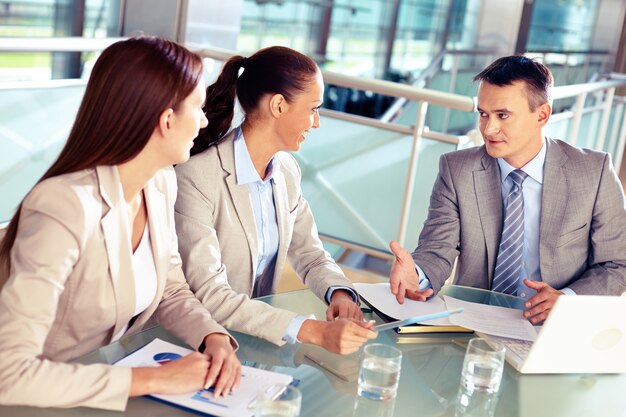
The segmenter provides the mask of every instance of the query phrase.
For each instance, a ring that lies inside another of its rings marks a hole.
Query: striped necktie
[[[510,172],[509,177],[514,183],[510,190],[506,200],[504,220],[498,255],[492,285],[493,291],[516,295],[522,263],[524,240],[524,208],[522,192],[522,184],[528,175],[524,172],[518,169]]]

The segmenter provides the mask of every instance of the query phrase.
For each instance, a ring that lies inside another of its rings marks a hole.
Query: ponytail
[[[244,65],[247,59],[242,56],[234,56],[227,61],[215,83],[207,87],[205,103],[203,109],[208,120],[208,126],[200,131],[198,137],[194,140],[194,144],[191,150],[191,156],[199,153],[220,142],[229,131],[234,115],[234,109],[239,71]]]
[[[298,94],[304,92],[315,77],[319,73],[319,69],[313,60],[299,52],[289,48],[280,46],[272,46],[258,51],[249,57],[235,56],[229,59],[225,64],[216,82],[207,88],[207,97],[203,109],[208,120],[208,126],[200,131],[191,150],[191,156],[199,153],[220,142],[230,130],[234,114],[235,96],[246,118],[258,109],[260,100],[268,94],[282,94],[287,102],[292,102]],[[238,75],[241,68],[245,71]]]

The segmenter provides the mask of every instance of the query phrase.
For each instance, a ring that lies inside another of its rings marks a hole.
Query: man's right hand
[[[398,302],[403,305],[405,297],[413,300],[422,301],[426,301],[428,297],[433,296],[433,290],[430,288],[423,291],[419,290],[419,279],[414,260],[409,252],[405,249],[396,241],[390,242],[390,248],[395,257],[391,270],[390,279],[390,286],[391,292],[395,295]]]

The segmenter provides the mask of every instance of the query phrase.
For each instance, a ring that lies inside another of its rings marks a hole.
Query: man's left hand
[[[341,318],[354,319],[359,321],[363,320],[363,314],[359,306],[354,301],[350,293],[344,290],[337,289],[332,293],[330,306],[329,304],[326,314],[326,319],[330,321]]]
[[[542,322],[547,318],[549,313],[559,296],[564,295],[564,293],[555,289],[543,282],[527,280],[526,278],[523,283],[529,288],[536,290],[537,294],[526,301],[525,306],[527,309],[523,314],[533,325]]]

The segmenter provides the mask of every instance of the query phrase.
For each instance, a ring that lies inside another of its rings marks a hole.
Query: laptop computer
[[[509,364],[523,374],[614,373],[626,373],[626,297],[600,296],[588,296],[580,295],[559,297],[534,342],[530,342],[493,336],[476,332],[489,343],[497,340],[506,346],[505,358]]]

